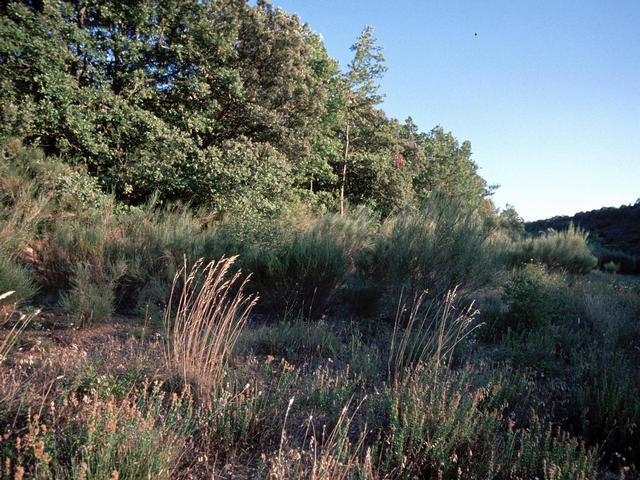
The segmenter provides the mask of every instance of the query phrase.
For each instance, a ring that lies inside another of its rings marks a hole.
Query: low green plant
[[[640,402],[640,375],[638,375],[637,366],[616,355],[592,352],[586,359],[587,367],[584,373],[579,377],[576,399],[576,411],[581,411],[580,424],[576,426],[583,434],[587,441],[594,443],[600,443],[603,451],[609,461],[615,461],[622,457],[636,465],[640,464],[640,454],[635,447],[640,444]]]
[[[45,480],[64,479],[111,480],[121,478],[143,480],[150,478],[173,479],[185,452],[187,439],[193,430],[195,422],[189,397],[176,395],[168,399],[157,385],[143,385],[141,389],[130,392],[123,400],[88,398],[85,403],[74,403],[76,409],[74,417],[62,423],[48,423],[38,415],[30,417],[27,431],[16,437],[5,438],[0,456],[3,466],[0,478],[13,479],[31,478]]]
[[[603,264],[602,266],[605,271],[609,273],[618,273],[620,270],[620,264],[616,263],[611,260],[608,262]]]
[[[527,265],[519,271],[505,284],[502,300],[508,310],[498,317],[498,323],[491,326],[499,332],[504,332],[509,329],[515,332],[534,331],[544,329],[550,325],[554,317],[560,310],[560,297],[554,293],[554,286],[550,283],[554,281],[548,276],[544,267],[533,265]]]
[[[584,480],[597,478],[599,455],[597,449],[587,448],[584,444],[567,433],[555,428],[550,424],[544,424],[536,414],[532,411],[528,427],[514,430],[510,423],[504,450],[506,454],[502,460],[503,474],[509,474],[508,478],[527,479],[542,478],[552,480]]]
[[[23,302],[29,300],[38,291],[38,287],[35,282],[33,276],[29,270],[23,266],[0,255],[0,292],[14,291],[10,301],[17,302]]]
[[[385,393],[388,416],[387,424],[381,434],[381,467],[395,477],[410,478],[417,476],[421,478],[492,478],[494,449],[499,443],[499,431],[502,421],[501,411],[497,409],[483,410],[483,404],[495,391],[472,387],[468,373],[458,377],[447,370],[442,370],[436,375],[427,370],[418,370]]]
[[[293,319],[284,319],[276,325],[263,325],[245,332],[242,341],[245,348],[250,348],[259,353],[286,358],[289,362],[307,361],[312,357],[317,356],[323,359],[334,357],[338,352],[342,345],[328,323],[322,319],[316,322],[304,321],[300,314]]]
[[[348,367],[346,371],[336,372],[327,366],[319,366],[314,372],[313,379],[307,388],[304,403],[310,406],[326,419],[330,419],[331,423],[338,418],[343,407],[354,395],[358,386],[351,373]]]
[[[510,362],[515,368],[526,369],[533,369],[547,373],[557,373],[564,365],[558,362],[556,357],[557,353],[556,349],[557,345],[556,337],[549,331],[537,331],[525,330],[518,332],[512,330],[508,330],[499,343],[499,347],[497,352],[499,357]]]
[[[113,314],[115,307],[114,283],[120,273],[114,269],[111,274],[111,278],[103,278],[105,271],[100,271],[97,275],[94,267],[80,263],[74,267],[71,282],[71,289],[60,296],[59,304],[72,321],[74,325],[80,328],[84,328],[97,323],[102,323]],[[114,268],[123,270],[124,264]]]

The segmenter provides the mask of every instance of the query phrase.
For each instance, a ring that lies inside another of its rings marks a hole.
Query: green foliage
[[[388,425],[383,435],[385,449],[383,462],[387,468],[392,468],[403,478],[411,478],[412,474],[427,478],[456,478],[456,474],[464,473],[464,478],[490,478],[493,466],[491,449],[501,422],[499,410],[482,411],[482,403],[495,392],[472,388],[465,375],[458,379],[451,376],[444,376],[431,382],[424,378],[408,378],[405,384],[387,393]]]
[[[315,356],[325,359],[334,357],[341,348],[340,342],[326,321],[305,322],[300,315],[292,319],[284,319],[274,326],[263,326],[246,334],[242,340],[245,346],[260,354],[270,355],[283,358],[290,362],[308,361]]]
[[[545,427],[544,423],[532,412],[528,428],[513,432],[508,438],[505,450],[511,453],[511,457],[504,460],[513,461],[514,465],[510,470],[511,474],[515,473],[515,478],[543,478],[553,480],[572,480],[596,478],[598,454],[597,450],[587,448],[583,443],[572,437],[568,433],[555,430],[550,423]]]
[[[571,225],[567,230],[558,232],[551,230],[537,237],[523,240],[514,244],[511,252],[512,262],[517,265],[532,262],[543,263],[551,268],[564,269],[573,273],[587,273],[597,266],[597,259],[592,253],[587,243],[588,234],[579,228]]]
[[[57,198],[62,208],[74,211],[91,210],[110,210],[114,208],[114,200],[111,196],[104,194],[101,190],[97,180],[86,173],[82,171],[74,171],[74,172],[60,176],[56,188]]]
[[[467,140],[460,145],[450,132],[446,134],[442,127],[436,127],[426,136],[417,137],[418,144],[423,148],[425,153],[424,164],[419,166],[419,170],[414,179],[413,184],[418,201],[422,201],[434,195],[439,195],[452,200],[475,207],[481,207],[483,199],[491,194],[491,187],[488,187],[485,180],[477,174],[478,167],[471,159],[471,144]]]
[[[15,261],[36,237],[39,229],[44,221],[50,202],[46,183],[47,175],[52,170],[59,170],[60,164],[52,161],[46,161],[41,151],[23,146],[18,139],[0,143],[0,206],[0,255]]]
[[[499,268],[497,252],[490,236],[489,227],[482,215],[477,211],[466,208],[455,202],[450,202],[441,197],[428,200],[420,211],[409,211],[397,214],[384,221],[375,243],[363,267],[395,299],[403,288],[410,295],[426,290],[432,295],[437,297],[459,285],[466,289],[472,289],[486,283]]]
[[[587,359],[587,367],[578,384],[576,403],[577,411],[581,412],[578,428],[589,442],[603,442],[602,449],[612,462],[619,455],[636,464],[640,459],[640,455],[635,447],[640,441],[640,405],[637,400],[640,396],[640,379],[634,366],[618,356],[612,355],[599,355],[591,353]]]
[[[31,273],[27,268],[8,259],[0,254],[0,292],[4,293],[12,290],[14,293],[11,297],[11,302],[23,302],[28,300],[36,294],[38,288]]]
[[[178,462],[184,452],[186,440],[193,426],[188,414],[189,399],[185,397],[174,397],[165,408],[165,395],[156,387],[150,387],[149,393],[142,392],[136,397],[129,397],[118,403],[113,399],[96,403],[95,407],[87,411],[76,421],[67,426],[66,435],[56,439],[56,432],[53,428],[37,424],[37,419],[31,425],[29,431],[30,440],[22,451],[18,450],[16,465],[22,463],[34,478],[49,479],[60,478],[64,479],[83,478],[90,480],[105,480],[115,478],[145,479],[150,476],[160,479],[172,478]],[[71,452],[71,458],[65,458],[65,452]],[[41,441],[44,448],[40,450]]]
[[[321,37],[293,16],[261,0],[254,7],[244,2],[168,4],[147,0],[133,5],[55,3],[32,8],[20,2],[11,2],[1,11],[0,54],[4,60],[0,66],[0,114],[3,120],[0,141],[18,137],[73,166],[84,165],[94,181],[81,174],[66,172],[59,189],[75,201],[96,207],[111,199],[98,193],[100,189],[129,204],[140,205],[157,191],[161,201],[184,201],[213,210],[219,218],[250,214],[273,216],[300,202],[322,212],[334,210],[339,202],[343,213],[345,202],[368,205],[384,216],[430,195],[438,186],[455,198],[462,197],[477,207],[490,192],[471,159],[468,141],[460,147],[452,135],[436,129],[426,136],[412,124],[405,128],[373,107],[381,102],[378,81],[387,68],[371,27],[365,27],[352,48],[355,55],[343,74],[326,52]]]
[[[329,299],[353,267],[353,259],[358,251],[368,242],[371,226],[371,220],[365,212],[356,213],[352,217],[341,217],[332,213],[319,218],[297,217],[285,218],[279,223],[272,223],[260,234],[261,238],[254,238],[252,245],[245,247],[242,257],[243,268],[252,274],[252,286],[260,293],[263,308],[285,308],[294,312],[302,311],[304,315],[314,316],[323,311]]]
[[[534,265],[526,265],[523,269],[515,274],[505,285],[502,300],[508,310],[502,317],[502,321],[499,329],[503,331],[510,329],[517,332],[541,330],[549,326],[553,318],[559,313],[558,297],[553,295],[549,282],[549,277],[543,267]]]
[[[73,269],[73,275],[71,279],[71,290],[61,295],[59,304],[75,325],[81,328],[87,327],[97,323],[101,323],[108,319],[115,310],[114,282],[120,272],[115,271],[109,272],[111,278],[98,278],[94,269],[86,264],[76,264]],[[106,272],[99,271],[100,277]]]
[[[632,274],[640,272],[640,260],[638,256],[630,255],[619,250],[609,249],[602,246],[595,242],[590,242],[590,245],[594,253],[598,259],[598,266],[603,270],[610,273]]]
[[[157,2],[147,1],[125,7],[119,4],[89,5],[47,4],[35,9],[14,1],[2,9],[0,36],[1,74],[0,96],[3,119],[2,137],[19,136],[65,158],[69,163],[85,163],[103,186],[130,202],[140,203],[157,188],[164,199],[180,199],[212,204],[221,211],[226,205],[218,205],[216,195],[223,194],[225,201],[232,201],[235,192],[220,192],[228,175],[242,177],[248,190],[270,190],[272,178],[262,176],[255,166],[264,167],[292,182],[287,167],[308,156],[314,139],[316,119],[322,112],[323,82],[329,72],[321,73],[322,53],[295,17],[262,1],[254,7],[238,1],[219,6],[210,3],[170,4],[159,6]],[[257,156],[257,163],[250,169],[243,162],[245,150]]]

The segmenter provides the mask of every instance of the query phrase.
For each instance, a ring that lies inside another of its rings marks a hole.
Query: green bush
[[[15,260],[34,239],[45,219],[50,205],[49,191],[47,180],[51,171],[56,172],[60,171],[60,163],[46,159],[42,151],[32,148],[24,147],[19,140],[13,140],[0,145],[0,254],[9,259]]]
[[[613,273],[632,274],[640,272],[640,261],[638,257],[623,252],[618,250],[607,249],[602,247],[596,247],[594,252],[598,258],[598,264],[601,269]]]
[[[508,310],[501,315],[496,329],[503,332],[510,329],[516,332],[541,330],[549,326],[553,318],[560,310],[559,297],[553,293],[552,287],[544,282],[549,280],[543,266],[527,265],[505,284],[502,300]]]
[[[113,314],[115,306],[114,284],[116,279],[122,272],[124,266],[118,266],[109,272],[110,278],[101,277],[106,272],[100,271],[98,276],[93,268],[86,264],[79,263],[74,266],[70,291],[62,294],[59,303],[61,307],[69,316],[75,325],[81,328],[87,327],[93,324],[102,322]]]
[[[335,214],[328,214],[318,218],[308,217],[286,218],[267,227],[266,231],[244,248],[241,257],[243,270],[252,273],[250,288],[256,289],[260,295],[262,308],[280,309],[284,308],[295,313],[302,311],[305,315],[316,316],[324,310],[329,300],[348,274],[354,272],[354,256],[367,242],[370,232],[370,218],[364,213],[357,213],[350,217],[341,217]]]
[[[597,266],[598,261],[591,251],[587,243],[588,233],[576,227],[571,224],[567,230],[558,232],[551,229],[537,237],[527,239],[514,243],[511,249],[511,260],[513,265],[520,265],[528,263],[541,263],[555,269],[563,269],[573,273],[587,273]]]
[[[411,296],[426,290],[433,296],[439,296],[458,285],[468,290],[486,284],[500,267],[497,249],[490,236],[490,227],[483,215],[453,202],[448,202],[438,198],[432,198],[418,211],[403,212],[388,218],[382,225],[374,245],[369,255],[362,259],[362,268],[368,272],[393,299],[403,290]]]
[[[37,292],[38,288],[30,271],[25,267],[7,259],[0,255],[0,293],[11,291],[15,292],[11,298],[11,302],[20,302],[28,300]]]

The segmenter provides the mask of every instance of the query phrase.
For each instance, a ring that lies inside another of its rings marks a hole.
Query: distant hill
[[[595,252],[601,259],[617,261],[611,254],[616,250],[635,258],[636,267],[631,269],[637,271],[640,266],[638,259],[640,255],[640,200],[633,205],[617,207],[607,207],[591,211],[578,213],[573,216],[558,216],[547,219],[525,223],[526,232],[535,233],[552,228],[556,230],[566,229],[572,221],[575,225],[590,232]]]

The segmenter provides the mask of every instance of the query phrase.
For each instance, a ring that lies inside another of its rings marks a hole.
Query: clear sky
[[[349,49],[365,25],[372,25],[384,52],[388,69],[381,83],[387,96],[382,106],[387,115],[403,121],[409,115],[424,132],[439,124],[461,141],[471,140],[474,161],[480,166],[480,174],[491,184],[501,185],[493,198],[499,208],[511,203],[526,221],[635,202],[640,196],[640,0],[282,0],[274,0],[273,4],[298,15],[323,37],[329,54],[345,68],[353,54]]]

